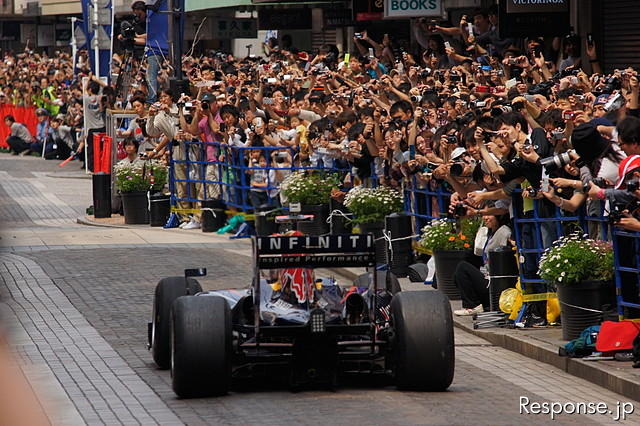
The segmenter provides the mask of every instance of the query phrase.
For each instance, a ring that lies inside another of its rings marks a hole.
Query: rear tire
[[[172,357],[171,362],[172,384],[174,392],[181,398],[191,398],[227,394],[231,381],[232,338],[231,311],[225,299],[215,296],[185,296],[177,299],[172,306],[171,349]]]
[[[449,387],[453,379],[455,366],[455,356],[452,314],[449,300],[443,293],[436,291],[416,291],[412,292],[402,292],[394,296],[391,305],[391,318],[395,333],[395,337],[392,349],[397,387],[401,389],[425,391],[444,391]]]
[[[154,361],[160,369],[166,369],[170,368],[171,359],[170,344],[170,312],[172,304],[178,297],[188,295],[194,295],[203,290],[198,281],[192,278],[187,278],[187,285],[185,285],[185,277],[168,277],[159,281],[155,290],[152,319],[151,349]]]

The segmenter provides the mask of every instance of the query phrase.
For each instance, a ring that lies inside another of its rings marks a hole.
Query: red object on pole
[[[94,148],[93,152],[94,156],[94,173],[100,173],[111,174],[112,138],[106,135],[106,133],[96,133],[93,137]]]

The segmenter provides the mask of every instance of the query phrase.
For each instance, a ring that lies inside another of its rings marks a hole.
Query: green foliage
[[[613,250],[611,244],[604,241],[585,239],[586,235],[581,237],[579,233],[574,233],[567,237],[563,237],[554,242],[553,246],[545,250],[541,258],[538,272],[541,278],[547,282],[558,285],[574,285],[586,280],[609,281],[613,278],[614,269]]]
[[[403,203],[402,194],[396,190],[389,188],[380,186],[376,188],[355,188],[348,192],[345,198],[344,204],[354,215],[354,223],[367,223],[381,221],[388,215],[394,213],[403,211]]]
[[[475,236],[482,223],[480,218],[465,217],[460,220],[459,227],[459,231],[456,226],[456,222],[449,221],[442,219],[434,219],[430,225],[425,226],[422,230],[422,235],[419,244],[424,248],[432,252],[443,250],[472,250],[474,245]]]
[[[334,174],[302,172],[298,172],[290,175],[283,181],[280,187],[283,194],[286,196],[290,203],[300,203],[304,205],[312,205],[325,204],[329,202],[332,189],[339,187],[340,183],[339,175]]]
[[[167,182],[168,172],[167,167],[158,160],[151,160],[147,162],[137,161],[133,163],[120,162],[114,167],[115,179],[115,183],[118,190],[123,193],[132,192],[148,191],[150,189],[157,190],[161,190]]]

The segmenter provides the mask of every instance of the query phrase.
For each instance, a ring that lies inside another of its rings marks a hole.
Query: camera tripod
[[[133,50],[125,49],[122,63],[121,64],[119,73],[115,84],[116,96],[122,99],[123,108],[125,106],[128,100],[127,98],[132,91],[132,87],[134,82],[133,74],[134,62],[134,57]]]

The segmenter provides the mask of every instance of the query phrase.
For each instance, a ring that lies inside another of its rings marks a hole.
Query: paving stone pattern
[[[47,365],[74,405],[76,413],[67,408],[60,413],[52,415],[52,421],[58,424],[77,423],[79,414],[84,422],[91,424],[178,424],[179,420],[158,397],[131,369],[127,364],[73,306],[69,300],[35,262],[12,254],[0,254],[1,295],[7,302],[5,311],[9,312],[9,322],[19,329],[17,342],[13,342],[16,352],[26,364]]]

